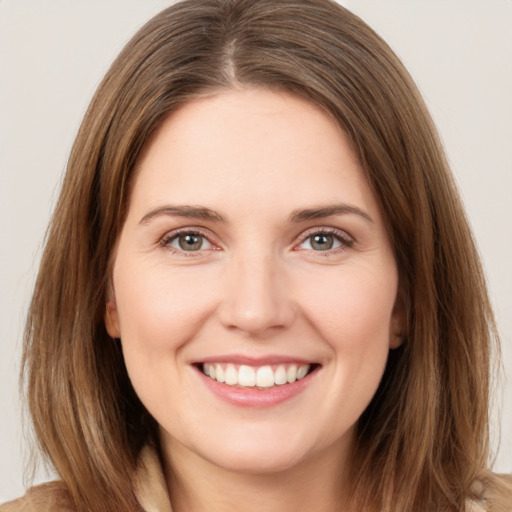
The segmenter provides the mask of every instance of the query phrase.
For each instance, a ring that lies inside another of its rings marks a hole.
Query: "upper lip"
[[[228,363],[251,366],[259,366],[285,364],[315,364],[315,361],[293,356],[277,355],[257,356],[259,357],[250,356],[239,354],[230,354],[228,355],[218,355],[206,357],[202,359],[194,361],[192,364],[208,363]]]

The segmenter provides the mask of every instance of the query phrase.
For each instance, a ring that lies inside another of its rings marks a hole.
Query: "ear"
[[[395,349],[402,345],[406,339],[408,334],[407,309],[403,291],[399,289],[393,310],[391,319],[390,330],[390,340],[389,345],[390,349]]]
[[[108,301],[106,306],[105,317],[104,315],[105,326],[108,333],[112,338],[120,338],[120,332],[119,319],[116,302],[114,297],[110,297]]]

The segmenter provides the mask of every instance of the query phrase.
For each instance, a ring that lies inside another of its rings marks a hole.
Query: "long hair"
[[[23,365],[29,406],[40,446],[66,484],[76,510],[125,511],[138,509],[131,484],[139,452],[144,443],[158,444],[156,425],[137,397],[128,379],[119,343],[106,334],[104,319],[112,252],[125,218],[135,163],[145,143],[164,118],[198,96],[215,90],[255,86],[297,94],[325,110],[344,130],[360,160],[384,215],[399,270],[399,294],[408,315],[404,344],[390,353],[386,371],[375,397],[358,422],[351,475],[352,500],[364,511],[462,511],[467,497],[475,497],[474,482],[480,480],[492,488],[501,485],[488,471],[490,353],[497,336],[480,261],[436,131],[412,79],[387,44],[357,17],[331,0],[185,0],[164,10],[142,27],[118,56],[98,88],[76,137],[59,199],[51,222],[26,327]]]

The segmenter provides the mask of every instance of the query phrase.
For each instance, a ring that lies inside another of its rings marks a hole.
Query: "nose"
[[[296,311],[291,290],[288,285],[286,274],[275,258],[270,255],[253,255],[249,257],[234,258],[226,272],[223,287],[223,295],[219,310],[220,321],[226,328],[238,330],[254,337],[266,338],[277,331],[287,328],[292,324]]]

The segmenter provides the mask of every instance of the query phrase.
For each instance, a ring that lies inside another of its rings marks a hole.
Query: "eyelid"
[[[354,237],[349,234],[345,231],[338,228],[330,227],[321,227],[316,227],[310,228],[300,234],[299,241],[294,246],[294,250],[298,250],[296,249],[309,238],[315,235],[320,234],[330,235],[335,237],[342,243],[342,247],[323,251],[313,251],[317,253],[326,255],[345,250],[353,246],[356,241]]]
[[[158,245],[172,253],[182,255],[189,257],[192,256],[198,256],[207,251],[218,250],[220,245],[212,240],[213,237],[210,232],[202,228],[195,226],[187,226],[166,232],[158,241]],[[213,247],[206,249],[202,249],[195,251],[185,251],[170,246],[168,243],[183,234],[197,235],[205,238]]]
[[[196,226],[189,226],[179,228],[166,232],[158,241],[159,245],[173,253],[188,256],[199,256],[206,251],[219,250],[219,244],[214,241],[214,238],[209,230]],[[324,251],[313,251],[319,254],[329,255],[330,254],[343,251],[353,246],[356,241],[354,237],[339,228],[316,226],[303,231],[294,245],[294,250],[298,250],[298,247],[309,238],[317,234],[324,234],[333,236],[342,243],[342,247],[340,247]],[[195,251],[186,251],[177,249],[169,246],[169,242],[183,234],[190,234],[204,237],[214,247],[207,249],[202,249]]]

